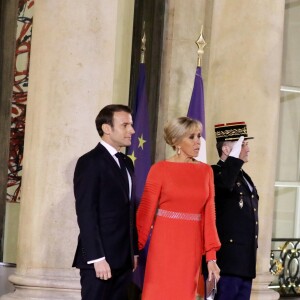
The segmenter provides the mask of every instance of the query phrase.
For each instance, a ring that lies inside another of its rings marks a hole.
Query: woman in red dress
[[[187,117],[182,117],[174,120],[165,127],[165,140],[177,153],[166,160],[154,164],[150,169],[141,201],[137,214],[137,226],[139,238],[139,248],[142,249],[145,245],[149,235],[151,227],[153,227],[147,259],[145,277],[142,295],[142,300],[195,300],[198,278],[201,267],[201,258],[205,253],[209,272],[209,280],[214,276],[218,280],[220,271],[216,263],[216,251],[220,248],[220,244],[215,223],[214,187],[212,170],[209,165],[195,160],[199,152],[202,127],[201,123]]]

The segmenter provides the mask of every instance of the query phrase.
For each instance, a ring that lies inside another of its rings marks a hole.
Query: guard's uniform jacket
[[[228,275],[239,276],[247,278],[254,278],[256,275],[256,258],[258,235],[258,201],[259,197],[256,189],[250,177],[241,169],[244,162],[240,159],[229,156],[224,163],[221,159],[216,165],[212,166],[214,173],[216,213],[216,220],[219,237],[222,245],[220,250],[217,253],[217,263],[221,270],[221,275]]]

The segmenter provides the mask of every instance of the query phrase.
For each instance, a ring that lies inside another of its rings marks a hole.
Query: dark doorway
[[[150,134],[152,142],[151,145],[152,161],[154,160],[158,110],[160,87],[160,75],[163,39],[165,10],[166,0],[135,0],[132,47],[131,70],[131,74],[129,96],[129,104],[133,109],[135,106],[135,99],[141,51],[141,42],[144,28],[146,36],[146,48],[145,63],[146,67],[147,89],[148,105],[150,124]]]

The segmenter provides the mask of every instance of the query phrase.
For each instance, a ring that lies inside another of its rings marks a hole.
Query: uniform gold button
[[[256,208],[254,208],[254,211],[256,211]]]
[[[234,240],[230,239],[230,243],[234,242],[232,241]]]
[[[241,193],[240,191],[240,195],[243,195],[242,191]]]
[[[258,222],[256,220],[256,225],[258,225]]]
[[[255,236],[256,240],[258,237],[256,234]]]
[[[254,198],[254,195],[250,196],[253,198]]]

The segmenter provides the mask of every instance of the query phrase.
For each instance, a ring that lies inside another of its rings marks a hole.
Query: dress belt
[[[176,219],[192,221],[200,221],[201,219],[201,214],[194,214],[190,213],[176,212],[160,209],[158,209],[156,215],[159,216],[168,218],[172,219]]]

